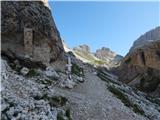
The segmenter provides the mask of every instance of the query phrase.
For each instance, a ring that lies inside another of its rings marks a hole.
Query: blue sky
[[[109,48],[117,53],[121,55],[125,55],[129,50],[134,41],[141,35],[149,30],[154,28],[160,25],[160,3],[156,2],[69,2],[59,1],[55,2],[51,1],[49,2],[56,25],[61,35],[62,39],[64,39],[68,46],[72,48],[81,44],[85,44],[89,45],[92,51],[95,52],[95,50],[104,46]]]

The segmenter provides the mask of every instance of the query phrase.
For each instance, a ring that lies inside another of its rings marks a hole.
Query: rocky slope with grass
[[[84,65],[84,81],[83,83],[78,80],[76,76],[79,69],[77,64],[72,72],[72,76],[74,81],[75,86],[72,88],[65,87],[61,84],[66,81],[67,74],[61,71],[48,72],[51,74],[45,74],[49,71],[47,70],[34,69],[26,74],[23,72],[18,72],[13,69],[9,65],[6,60],[1,60],[2,64],[2,69],[1,74],[2,80],[1,97],[2,95],[1,104],[1,116],[3,120],[18,119],[28,120],[33,119],[39,119],[46,120],[50,119],[55,120],[84,120],[89,119],[100,120],[107,120],[105,119],[113,120],[117,119],[122,120],[160,120],[160,99],[152,97],[135,89],[133,89],[127,85],[118,81],[116,76],[101,69],[97,69],[92,66]]]
[[[110,48],[102,47],[101,49],[97,49],[95,53],[95,56],[100,59],[106,61],[114,67],[118,66],[121,62],[123,58],[122,56],[117,54],[109,49]]]
[[[131,48],[129,52],[125,57],[121,65],[118,69],[117,75],[118,73],[119,77],[119,80],[123,81],[128,84],[148,93],[155,96],[160,96],[160,27],[158,27],[146,33],[136,40]]]
[[[108,68],[109,69],[113,67],[119,66],[119,65],[121,62],[123,57],[115,53],[108,48],[103,47],[100,49],[99,49],[94,53],[92,53],[89,46],[87,45],[80,45],[77,47],[72,48],[74,49],[69,48],[63,40],[63,44],[65,51],[73,55],[77,58],[86,63],[87,63],[97,66],[104,66]]]
[[[122,82],[118,81],[118,77],[112,74],[105,68],[97,68],[90,64],[85,63],[77,59],[75,55],[70,52],[63,54],[63,48],[59,34],[52,19],[46,0],[40,2],[24,1],[20,1],[2,2],[2,47],[3,45],[1,63],[1,119],[4,120],[118,120],[160,120],[160,100],[130,87]],[[81,47],[85,52],[89,51],[88,46]],[[23,24],[28,29],[23,30]],[[43,21],[48,20],[47,24]],[[37,20],[41,20],[40,24]],[[34,29],[28,28],[28,26],[33,28]]]

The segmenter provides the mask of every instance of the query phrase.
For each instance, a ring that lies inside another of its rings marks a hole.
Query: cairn
[[[71,59],[72,58],[68,57],[68,64],[66,64],[66,73],[69,80],[72,80],[72,75],[71,74],[72,68]]]

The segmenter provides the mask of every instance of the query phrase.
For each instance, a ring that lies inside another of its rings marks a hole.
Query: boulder
[[[72,89],[76,84],[73,80],[67,79],[63,81],[60,85],[62,87]]]
[[[59,77],[58,73],[55,71],[53,67],[49,66],[46,68],[46,71],[44,73],[46,76],[52,79],[57,80]]]
[[[84,78],[82,77],[77,76],[76,78],[78,82],[84,82]]]

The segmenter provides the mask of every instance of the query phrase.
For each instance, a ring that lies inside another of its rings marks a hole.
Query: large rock
[[[1,4],[2,8],[1,9],[1,22],[2,48],[2,52],[12,51],[14,53],[19,56],[32,58],[32,59],[37,61],[41,61],[46,64],[47,64],[56,60],[61,57],[62,54],[64,50],[61,41],[60,35],[53,20],[50,9],[49,8],[46,0],[42,0],[40,1],[2,1]]]
[[[138,88],[143,91],[148,92],[154,92],[154,95],[156,95],[160,96],[160,91],[158,91],[160,82],[160,35],[160,31],[159,27],[149,32],[148,32],[140,37],[137,41],[135,41],[130,51],[125,57],[121,65],[116,72],[119,76],[120,80],[121,80],[130,85]],[[153,91],[157,91],[156,93]],[[143,42],[146,41],[145,43]]]
[[[53,67],[49,66],[50,67],[47,67],[45,72],[44,73],[46,76],[52,79],[57,80],[59,77],[58,73],[55,71]]]

